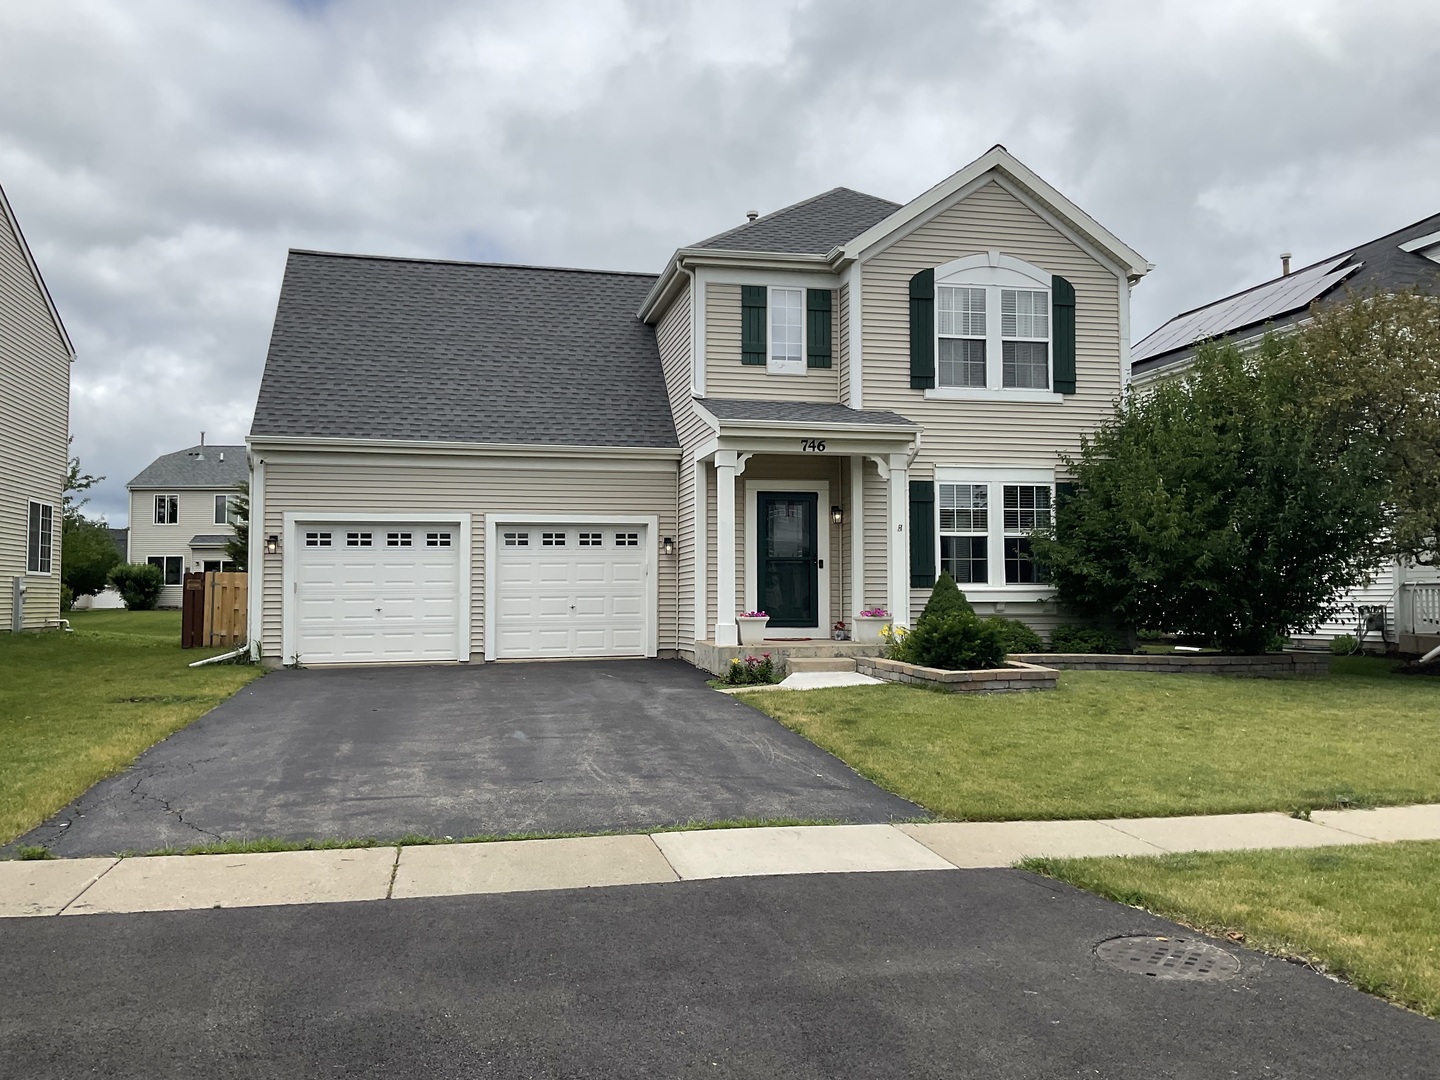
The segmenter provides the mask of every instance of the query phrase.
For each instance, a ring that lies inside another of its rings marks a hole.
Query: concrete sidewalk
[[[1139,819],[786,827],[710,830],[544,840],[227,855],[172,856],[0,862],[0,917],[94,914],[322,903],[564,889],[748,876],[1007,867],[1031,856],[1157,855],[1172,852],[1332,846],[1440,838],[1440,804],[1357,811],[1315,812],[1309,822],[1274,813]]]

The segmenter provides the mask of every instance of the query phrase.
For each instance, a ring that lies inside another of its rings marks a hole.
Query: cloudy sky
[[[0,8],[0,176],[79,351],[73,374],[72,427],[85,468],[108,475],[91,507],[125,524],[125,482],[155,456],[199,441],[240,442],[248,430],[287,247],[658,271],[673,248],[838,184],[905,202],[999,141],[1157,265],[1133,298],[1136,339],[1173,314],[1274,275],[1283,249],[1303,264],[1440,211],[1440,128],[1435,77],[1440,68],[1440,5],[1430,0],[1269,0],[1018,2],[571,0],[510,3],[341,0],[8,0]]]

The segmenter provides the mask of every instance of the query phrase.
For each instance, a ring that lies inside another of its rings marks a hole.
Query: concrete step
[[[786,662],[786,673],[809,672],[855,672],[855,663],[852,657],[789,657]]]

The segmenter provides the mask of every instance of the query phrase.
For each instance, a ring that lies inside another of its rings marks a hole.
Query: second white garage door
[[[495,655],[497,659],[645,655],[649,650],[651,612],[647,611],[646,573],[650,546],[646,525],[503,524],[494,532],[495,586]]]

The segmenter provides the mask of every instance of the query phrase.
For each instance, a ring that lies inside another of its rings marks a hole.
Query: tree
[[[62,518],[66,523],[85,520],[81,510],[89,501],[88,497],[76,499],[76,495],[89,489],[106,477],[82,473],[78,455],[68,459],[67,475],[62,495]],[[66,445],[73,445],[74,437],[70,436]]]
[[[237,486],[237,494],[231,497],[230,502],[234,536],[228,540],[225,548],[226,558],[238,572],[246,572],[248,565],[249,533],[249,488],[248,481],[241,481]]]
[[[76,513],[75,517],[64,516],[62,522],[61,573],[62,583],[70,588],[74,596],[93,595],[101,591],[107,583],[110,570],[121,560],[108,528],[102,522],[89,520]]]
[[[164,583],[164,575],[159,567],[151,564],[132,563],[118,565],[112,568],[109,575],[109,583],[115,587],[129,610],[153,610],[157,605]]]
[[[1187,377],[1165,383],[1149,394],[1130,392],[1110,420],[1084,442],[1078,459],[1066,459],[1079,489],[1057,507],[1055,535],[1035,537],[1036,555],[1049,570],[1062,603],[1074,611],[1130,629],[1142,627],[1214,638],[1223,648],[1250,653],[1263,651],[1284,635],[1312,628],[1339,609],[1339,596],[1378,566],[1387,518],[1376,447],[1358,431],[1350,442],[1337,443],[1312,413],[1298,406],[1285,372],[1272,360],[1283,343],[1270,339],[1249,359],[1232,346],[1203,345]]]

